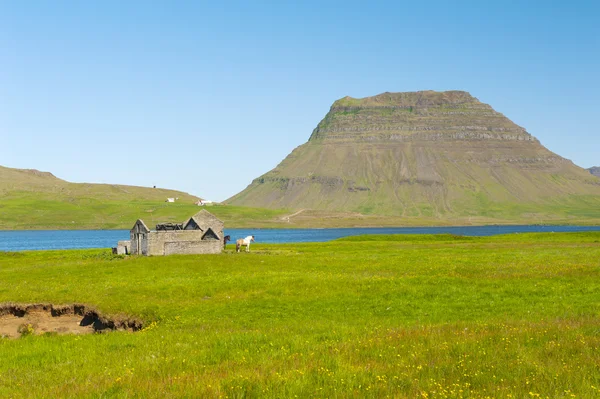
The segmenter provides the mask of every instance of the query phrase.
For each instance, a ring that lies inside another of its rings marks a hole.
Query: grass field
[[[379,215],[370,215],[348,212],[339,212],[308,210],[297,211],[280,209],[276,210],[228,205],[217,205],[201,208],[191,203],[167,203],[157,200],[134,200],[130,201],[116,200],[99,201],[88,199],[80,199],[70,202],[49,200],[33,193],[29,193],[18,198],[2,199],[0,206],[0,230],[23,230],[106,229],[130,229],[138,218],[143,219],[149,227],[153,228],[157,223],[168,222],[183,222],[201,209],[206,209],[225,222],[227,228],[321,228],[354,227],[445,226],[508,224],[596,225],[600,225],[600,210],[586,213],[585,208],[569,207],[553,213],[549,211],[543,219],[537,214],[527,214],[524,210],[521,218],[508,218],[480,215],[468,217],[452,217],[444,218],[425,216],[406,217]]]
[[[455,398],[587,398],[600,397],[600,233],[570,233],[566,234],[524,234],[479,238],[440,236],[373,236],[353,237],[327,243],[253,246],[251,253],[234,254],[231,247],[222,255],[123,258],[110,255],[108,250],[56,251],[0,253],[0,302],[88,303],[109,314],[125,314],[141,318],[147,323],[143,331],[75,336],[29,336],[16,339],[0,339],[0,397],[119,397],[328,398],[362,397]]]
[[[191,201],[178,203],[166,203],[160,200],[109,200],[103,201],[87,198],[80,198],[71,202],[62,200],[50,200],[35,193],[26,193],[17,198],[2,199],[0,206],[0,230],[69,229],[130,229],[137,219],[141,218],[150,226],[164,222],[183,222],[203,208],[194,205]],[[281,227],[285,223],[278,218],[291,212],[283,210],[273,210],[232,206],[217,206],[205,207],[220,218],[227,222],[228,226],[240,228],[253,227]]]

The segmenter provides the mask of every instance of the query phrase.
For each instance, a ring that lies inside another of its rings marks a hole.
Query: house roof
[[[202,238],[202,240],[211,239],[215,239],[219,240],[221,239],[217,233],[211,228],[209,227],[203,235]]]
[[[144,220],[138,219],[135,223],[131,230],[132,232],[136,232],[137,233],[142,232],[146,233],[150,232],[150,230],[143,221]]]
[[[184,229],[192,218],[198,226],[211,226],[217,223],[222,225],[225,223],[219,219],[211,213],[203,209],[198,212],[190,218],[183,223]]]

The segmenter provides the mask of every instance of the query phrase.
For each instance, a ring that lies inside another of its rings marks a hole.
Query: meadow
[[[110,255],[109,249],[0,253],[0,302],[86,303],[108,314],[123,314],[144,319],[145,327],[139,332],[116,332],[78,336],[59,335],[27,336],[16,339],[0,338],[0,397],[159,398],[179,397],[266,398],[362,398],[366,397],[449,398],[586,398],[600,397],[600,233],[545,233],[487,237],[427,236],[359,236],[329,242],[286,245],[255,244],[250,253],[234,253],[231,246],[221,255],[153,257],[127,257]]]

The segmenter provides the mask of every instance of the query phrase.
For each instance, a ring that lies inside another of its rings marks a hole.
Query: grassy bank
[[[0,339],[0,397],[345,397],[516,397],[598,397],[600,386],[600,233],[572,233],[568,234],[526,234],[478,238],[462,238],[450,236],[380,236],[354,237],[327,243],[286,245],[255,245],[251,254],[227,252],[221,255],[136,258],[113,257],[105,250],[0,253],[0,301],[69,303],[78,302],[94,305],[107,314],[124,313],[147,320],[142,332],[79,336],[31,336],[14,340]]]
[[[203,208],[196,206],[191,201],[185,202],[167,203],[162,200],[99,200],[88,198],[75,199],[71,201],[40,199],[30,193],[19,198],[0,199],[0,230],[79,229],[130,229],[137,219],[142,219],[150,226],[164,222],[182,222]],[[240,228],[251,227],[278,227],[284,223],[278,217],[290,213],[284,210],[273,210],[227,206],[205,207],[227,223],[228,227],[236,227]]]
[[[143,219],[149,227],[153,228],[157,223],[168,222],[182,222],[202,209],[190,202],[166,203],[160,200],[105,200],[79,199],[68,202],[34,198],[30,197],[5,199],[0,200],[0,230],[83,229],[130,229],[138,218]],[[543,217],[524,214],[520,217],[508,218],[479,215],[470,217],[451,217],[443,218],[419,215],[408,217],[381,215],[367,215],[358,213],[309,210],[276,210],[226,205],[216,205],[204,207],[225,222],[226,228],[319,228],[366,227],[435,226],[503,225],[551,224],[556,225],[600,225],[598,214],[548,214]]]

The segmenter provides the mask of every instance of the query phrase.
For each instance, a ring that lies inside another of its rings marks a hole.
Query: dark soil
[[[93,308],[82,304],[61,305],[43,304],[22,304],[6,303],[0,305],[0,337],[16,338],[23,335],[60,334],[86,334],[119,330],[138,331],[144,326],[140,320],[122,317],[106,317]]]

